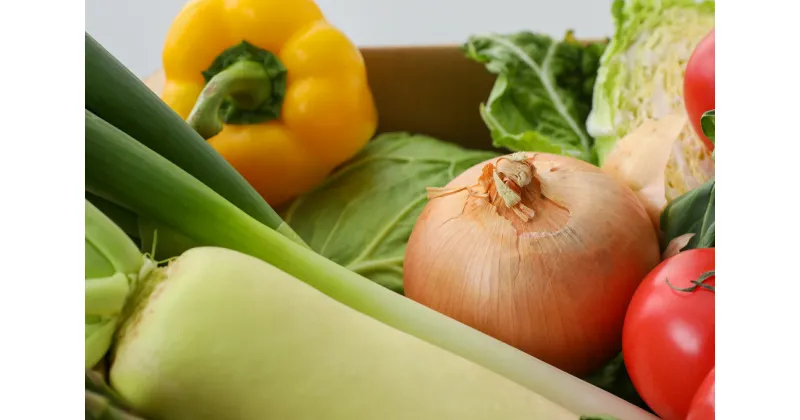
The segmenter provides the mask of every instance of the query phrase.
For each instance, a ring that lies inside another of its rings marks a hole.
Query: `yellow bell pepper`
[[[329,24],[316,4],[310,0],[193,0],[184,6],[169,30],[163,53],[163,63],[166,80],[161,98],[197,130],[273,206],[278,206],[318,185],[334,168],[350,158],[365,145],[376,131],[377,114],[367,79],[364,62],[359,50],[343,33]]]

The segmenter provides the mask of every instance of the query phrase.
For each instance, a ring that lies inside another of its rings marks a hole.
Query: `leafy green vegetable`
[[[595,139],[596,150],[601,166],[617,141],[649,119],[659,118],[669,114],[683,112],[683,77],[685,65],[700,40],[711,31],[715,23],[715,4],[713,0],[615,0],[612,9],[616,30],[614,35],[602,57],[593,98],[593,108],[587,122],[588,131]],[[679,141],[687,160],[702,158],[696,154],[706,149],[687,126]],[[691,176],[702,178],[702,168],[693,168]]]
[[[620,354],[598,371],[586,378],[586,381],[635,405],[650,412],[649,408],[639,395],[634,386],[626,370],[622,353]]]
[[[715,110],[705,112],[701,118],[701,127],[704,135],[715,145]],[[715,157],[716,148],[712,153],[712,157]]]
[[[701,125],[703,133],[714,143],[715,141],[715,110],[712,110],[705,112],[701,118]]]
[[[284,220],[318,253],[394,291],[402,293],[402,265],[407,241],[416,220],[427,201],[426,187],[441,187],[465,170],[497,155],[490,152],[469,150],[425,136],[402,133],[389,133],[378,137],[313,191],[295,200],[283,213]]]
[[[688,233],[695,234],[683,250],[698,248],[715,248],[715,180],[713,179],[702,186],[683,195],[668,204],[661,215],[660,223],[664,236],[663,249],[671,240]]]
[[[498,76],[487,103],[481,105],[480,112],[491,133],[494,145],[516,151],[538,151],[571,156],[594,163],[593,141],[587,132],[585,123],[591,108],[592,92],[600,58],[606,46],[605,42],[586,45],[575,40],[570,32],[563,41],[558,42],[547,36],[525,32],[506,35],[487,35],[471,37],[463,47],[468,58],[484,64],[488,70]]]

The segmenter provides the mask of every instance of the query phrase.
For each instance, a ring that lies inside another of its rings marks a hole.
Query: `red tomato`
[[[692,401],[687,419],[686,420],[715,420],[715,370],[713,367],[699,387]]]
[[[710,149],[714,150],[714,144],[703,134],[700,123],[701,116],[707,111],[715,109],[715,31],[713,30],[701,40],[688,61],[685,72],[684,81],[684,101],[688,116],[694,130]]]
[[[715,250],[711,248],[684,251],[662,262],[647,275],[635,292],[627,311],[623,329],[623,358],[633,384],[644,401],[664,420],[685,420],[695,391],[715,364],[715,296],[713,291],[698,286],[694,291],[678,291],[673,288],[688,288],[705,273],[715,269]],[[712,276],[702,283],[713,287],[716,279]]]

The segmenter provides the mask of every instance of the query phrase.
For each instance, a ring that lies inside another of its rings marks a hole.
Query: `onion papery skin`
[[[407,297],[511,345],[566,372],[579,376],[595,371],[620,352],[622,327],[628,304],[639,283],[660,261],[656,232],[642,204],[630,189],[597,167],[573,158],[541,153],[528,153],[524,155],[534,168],[533,181],[522,189],[522,203],[534,210],[536,216],[524,223],[489,187],[489,199],[463,191],[430,199],[417,221],[409,240],[404,262],[404,289]],[[485,165],[498,162],[493,159],[472,167],[451,181],[446,187],[466,187],[478,184]]]

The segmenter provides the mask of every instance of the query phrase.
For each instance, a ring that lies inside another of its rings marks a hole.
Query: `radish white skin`
[[[282,271],[258,259],[230,250],[206,247],[189,250],[165,269],[160,283],[153,286],[149,297],[145,296],[121,332],[110,373],[111,384],[132,407],[153,420],[252,419],[399,420],[576,419],[580,416],[478,365],[379,322],[340,303]]]

